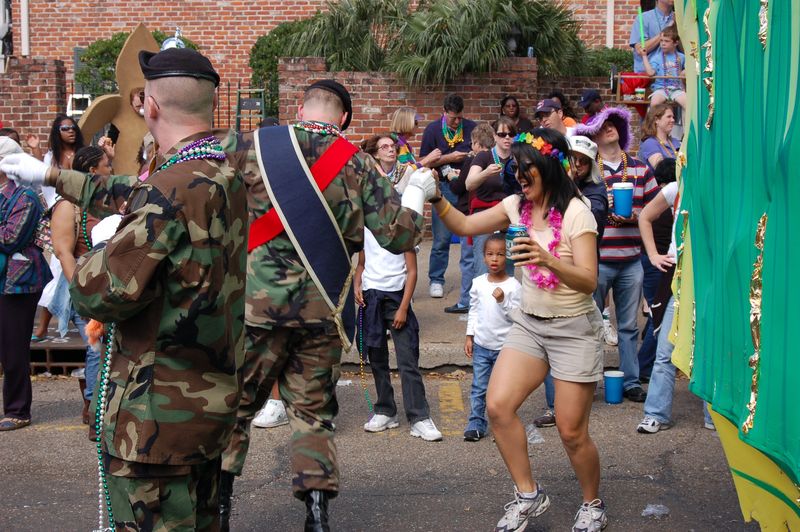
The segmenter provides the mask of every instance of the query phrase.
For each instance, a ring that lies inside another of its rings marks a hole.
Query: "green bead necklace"
[[[113,531],[115,526],[106,471],[104,465],[101,433],[103,428],[105,413],[107,409],[108,389],[110,378],[110,371],[112,355],[112,351],[115,329],[115,324],[109,323],[107,332],[101,373],[99,381],[100,385],[96,399],[95,428],[98,437],[96,444],[98,463],[98,531]],[[107,510],[109,527],[104,527],[104,506]]]
[[[83,211],[82,213],[80,226],[81,230],[82,237],[88,249],[91,250],[93,246],[89,235],[87,229],[88,214],[87,211]]]

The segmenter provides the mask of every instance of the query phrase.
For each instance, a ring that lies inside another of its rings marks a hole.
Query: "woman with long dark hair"
[[[67,289],[77,267],[77,259],[90,251],[93,245],[91,236],[92,230],[100,220],[66,200],[58,199],[52,210],[51,219],[51,229],[54,255],[60,262],[62,273],[56,280],[57,284],[55,300],[60,302],[50,306],[59,319],[59,328],[65,333],[70,321],[75,325],[87,346],[85,361],[85,377],[86,387],[83,391],[84,404],[82,414],[82,422],[89,425],[89,439],[96,439],[95,425],[90,424],[89,405],[95,389],[99,364],[100,354],[90,343],[85,331],[87,320],[77,313],[69,300]],[[112,169],[107,156],[102,149],[90,145],[79,149],[74,155],[72,169],[82,172],[106,177],[110,176]]]
[[[49,138],[49,145],[50,151],[45,155],[44,162],[58,168],[71,169],[75,153],[84,146],[84,140],[77,122],[72,118],[66,115],[60,114],[55,117],[51,127]]]
[[[607,523],[605,505],[598,497],[600,476],[599,454],[589,435],[589,419],[595,387],[603,374],[602,319],[592,298],[597,282],[597,225],[589,207],[569,174],[570,149],[565,137],[553,130],[536,129],[528,134],[519,134],[512,146],[512,154],[517,163],[517,177],[522,189],[522,194],[509,196],[496,206],[471,216],[464,216],[441,197],[431,200],[447,228],[458,235],[479,234],[505,229],[511,224],[522,224],[530,236],[516,237],[510,250],[516,267],[522,269],[523,296],[521,308],[512,314],[513,324],[491,375],[487,398],[489,418],[497,445],[515,484],[515,499],[506,506],[506,513],[497,525],[496,531],[523,530],[529,518],[538,516],[550,506],[549,498],[531,473],[525,429],[517,411],[526,398],[541,385],[549,369],[554,379],[556,394],[556,424],[584,496],[572,530],[600,530]]]
[[[78,123],[68,115],[58,114],[52,123],[49,135],[49,151],[45,154],[43,162],[57,168],[70,169],[76,152],[85,145]],[[48,309],[52,301],[57,280],[61,273],[60,265],[55,256],[51,256],[50,265],[54,278],[50,285],[46,286],[39,303],[42,308],[36,328],[31,337],[31,341],[38,342],[46,339],[49,326],[52,316]],[[41,195],[48,208],[45,217],[49,217],[49,210],[55,205],[56,193],[54,187],[44,186],[41,189]]]

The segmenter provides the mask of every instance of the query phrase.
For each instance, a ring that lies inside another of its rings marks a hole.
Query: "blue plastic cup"
[[[623,400],[623,389],[624,375],[623,371],[611,370],[604,372],[604,391],[605,401],[609,404],[620,404]]]
[[[614,213],[618,216],[625,218],[630,218],[632,213],[633,191],[633,183],[627,182],[622,182],[620,183],[616,183],[612,186],[612,190],[614,206]]]

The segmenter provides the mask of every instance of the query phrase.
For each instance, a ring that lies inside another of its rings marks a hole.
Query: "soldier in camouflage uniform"
[[[50,172],[46,179],[63,197],[100,216],[124,210],[124,217],[115,235],[80,259],[70,290],[79,314],[114,324],[107,411],[102,429],[102,442],[115,526],[118,530],[218,530],[218,483],[221,457],[235,423],[241,388],[237,373],[244,355],[244,292],[247,231],[247,192],[239,174],[227,161],[217,139],[210,133],[213,99],[219,78],[208,60],[190,49],[172,49],[156,54],[141,52],[140,61],[146,80],[145,119],[161,147],[146,181],[118,176],[103,178],[66,170]],[[48,173],[37,161],[22,160],[8,170],[24,180],[39,181]]]
[[[286,406],[292,433],[291,448],[292,488],[296,497],[307,502],[306,530],[327,530],[327,500],[338,494],[339,474],[334,441],[334,418],[338,411],[335,389],[334,369],[340,362],[342,346],[331,311],[304,266],[286,232],[249,252],[246,294],[246,356],[242,370],[244,381],[236,428],[223,458],[220,498],[223,531],[230,513],[230,499],[234,477],[241,474],[250,441],[250,424],[257,412],[264,406],[274,382],[278,382],[281,399]],[[351,255],[363,249],[364,226],[368,227],[381,245],[395,253],[411,249],[420,241],[423,226],[422,207],[405,208],[390,182],[381,178],[369,156],[359,151],[346,164],[323,193]],[[350,121],[351,109],[349,94],[340,84],[325,79],[306,90],[298,115],[301,121],[294,126],[298,143],[309,169],[330,146]],[[242,170],[247,188],[251,223],[273,208],[262,179],[254,147],[253,132],[223,140],[226,151],[236,152],[231,157]],[[435,190],[433,178],[427,172],[425,184]]]

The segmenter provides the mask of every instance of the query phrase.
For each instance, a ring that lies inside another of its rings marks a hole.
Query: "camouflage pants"
[[[219,529],[218,488],[221,458],[191,466],[169,466],[126,462],[106,455],[107,476],[116,531],[187,531],[198,530],[215,531]]]
[[[251,421],[267,401],[274,382],[277,380],[281,399],[285,405],[292,433],[291,446],[292,488],[295,496],[302,499],[307,490],[319,490],[338,491],[339,483],[333,420],[338,412],[335,388],[342,348],[336,330],[276,327],[269,329],[248,326],[246,333],[246,351],[244,364],[242,368],[243,382],[242,396],[237,415],[237,423],[227,449],[223,453],[222,470],[238,475],[241,474],[249,445]]]

